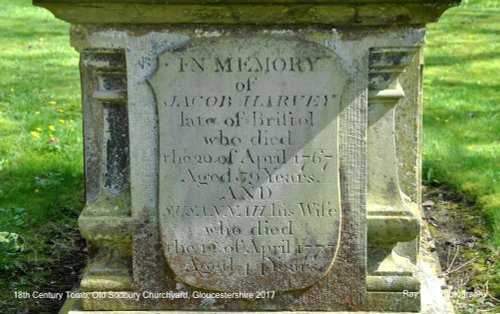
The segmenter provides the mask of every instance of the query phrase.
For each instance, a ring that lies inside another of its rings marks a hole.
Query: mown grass
[[[82,162],[81,123],[78,69],[78,54],[68,47],[68,25],[55,20],[51,14],[41,9],[32,7],[31,1],[12,1],[0,0],[0,67],[1,71],[0,90],[0,134],[2,141],[0,148],[0,211],[11,212],[23,207],[26,214],[26,225],[16,227],[8,214],[0,214],[0,225],[4,231],[30,233],[45,223],[63,218],[67,211],[76,211],[81,207],[82,189]]]
[[[70,269],[63,279],[57,275],[58,262],[71,251],[76,246],[69,233],[76,228],[76,218],[82,206],[83,190],[80,96],[77,53],[68,46],[68,25],[55,19],[49,12],[32,6],[30,0],[14,1],[0,0],[0,233],[0,312],[15,313],[16,306],[19,313],[30,307],[31,313],[49,313],[47,302],[28,300],[14,300],[14,291],[50,291],[61,289],[58,282],[71,280]]]
[[[423,179],[427,184],[454,190],[456,195],[464,193],[475,206],[447,206],[452,212],[449,217],[458,217],[460,224],[454,232],[466,232],[472,242],[453,245],[462,263],[456,266],[457,273],[450,274],[452,282],[462,282],[458,290],[486,293],[489,297],[458,299],[454,300],[459,313],[475,313],[480,310],[496,312],[500,302],[500,263],[498,259],[500,246],[500,106],[499,102],[500,80],[500,0],[468,0],[460,7],[451,9],[445,13],[438,24],[428,25],[428,40],[425,51],[424,102],[424,146]],[[437,238],[441,234],[449,234],[448,230],[435,230]]]
[[[425,53],[424,102],[424,178],[428,183],[445,184],[462,191],[475,200],[482,210],[490,228],[488,235],[489,241],[500,249],[500,106],[499,102],[500,80],[500,1],[484,0],[469,0],[461,7],[452,9],[446,12],[439,23],[428,25],[428,40]]]
[[[32,6],[30,0],[0,0],[0,296],[0,308],[6,313],[30,307],[32,312],[45,313],[48,305],[42,304],[34,310],[33,300],[14,300],[13,290],[46,291],[61,289],[51,278],[64,250],[71,253],[71,247],[75,245],[67,233],[76,227],[76,218],[83,204],[82,146],[78,55],[68,44],[68,25],[56,19],[47,11]],[[448,185],[465,192],[477,201],[480,215],[484,214],[490,229],[483,232],[496,247],[500,247],[500,186],[498,182],[500,175],[500,108],[498,104],[499,78],[499,0],[470,0],[461,7],[448,11],[438,24],[429,25],[426,55],[424,114],[424,178],[429,184]]]

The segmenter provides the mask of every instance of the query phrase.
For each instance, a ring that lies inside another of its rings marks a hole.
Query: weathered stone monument
[[[446,8],[458,4],[458,0],[355,0],[266,0],[231,1],[227,0],[34,0],[35,4],[51,10],[57,17],[71,23],[71,43],[81,54],[86,186],[86,205],[79,219],[81,234],[88,240],[90,259],[80,284],[80,299],[70,313],[93,311],[171,311],[241,312],[272,311],[341,311],[419,312],[421,283],[417,272],[419,231],[422,49],[426,23],[435,21]]]

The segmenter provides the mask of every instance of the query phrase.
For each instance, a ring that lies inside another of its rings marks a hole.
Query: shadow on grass
[[[74,226],[48,223],[38,228],[45,230],[44,236],[46,249],[42,251],[36,251],[29,243],[25,243],[26,247],[26,254],[30,254],[30,260],[11,271],[0,270],[0,285],[4,293],[0,298],[0,312],[6,314],[32,313],[49,314],[57,313],[66,298],[66,291],[71,291],[76,282],[80,281],[80,273],[87,261],[86,244]],[[61,293],[64,298],[16,298],[14,294],[15,291],[31,293],[36,292],[49,293]]]
[[[447,88],[449,87],[454,89],[452,90],[456,93],[457,88],[462,88],[460,89],[469,92],[479,93],[480,97],[482,93],[487,92],[493,92],[497,93],[500,89],[500,84],[490,84],[487,80],[483,81],[479,84],[477,83],[454,80],[434,78],[425,84],[430,88],[437,87],[443,88]],[[453,94],[450,95],[453,97]]]
[[[498,52],[484,52],[482,53],[466,55],[440,55],[434,54],[426,57],[425,62],[426,67],[439,66],[453,66],[459,64],[467,64],[471,62],[478,61],[491,61],[492,59],[499,58],[500,56]]]
[[[0,182],[2,182],[2,210],[0,210],[0,230],[19,234],[23,249],[9,257],[0,268],[0,284],[2,297],[0,297],[0,313],[10,314],[27,313],[57,313],[65,299],[56,298],[24,299],[15,297],[13,292],[41,292],[64,293],[72,289],[75,283],[79,281],[80,272],[86,263],[86,243],[80,236],[77,226],[77,218],[83,206],[83,176],[81,170],[75,172],[75,165],[59,159],[53,160],[51,155],[29,163],[13,162],[0,173]]]
[[[76,219],[83,206],[83,175],[81,171],[76,171],[73,166],[52,164],[48,166],[42,163],[38,162],[31,164],[12,164],[9,168],[1,172],[0,179],[2,182],[2,203],[5,208],[24,208],[29,216],[29,222],[36,226],[52,220]],[[9,222],[0,217],[0,224]],[[24,230],[15,230],[17,232]]]

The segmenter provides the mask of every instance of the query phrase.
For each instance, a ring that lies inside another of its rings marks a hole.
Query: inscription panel
[[[341,219],[338,165],[338,117],[342,92],[347,80],[334,53],[315,43],[263,37],[198,40],[165,52],[158,58],[158,68],[149,81],[156,98],[159,120],[159,213],[163,250],[169,265],[179,280],[199,288],[223,291],[292,290],[310,286],[327,274],[333,266],[339,240]]]

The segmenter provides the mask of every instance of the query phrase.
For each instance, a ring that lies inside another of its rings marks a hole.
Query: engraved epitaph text
[[[184,46],[164,52],[158,59],[158,68],[149,82],[157,100],[159,127],[159,214],[163,248],[169,266],[180,280],[195,287],[223,291],[255,291],[259,289],[283,291],[303,288],[313,284],[326,275],[333,265],[339,239],[341,218],[338,165],[338,118],[343,89],[347,81],[334,53],[315,43],[261,38],[225,39],[195,40]]]

